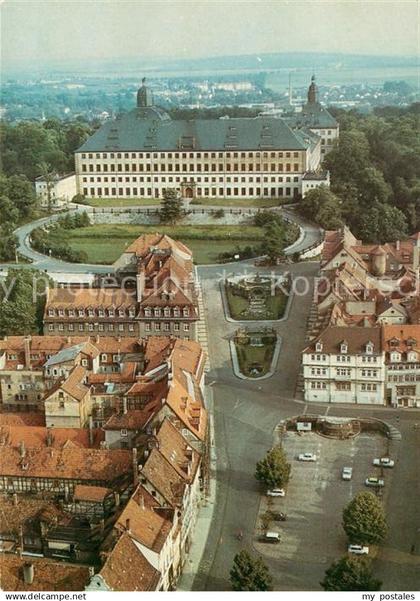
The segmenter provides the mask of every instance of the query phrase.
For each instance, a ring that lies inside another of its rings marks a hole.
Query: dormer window
[[[391,355],[391,361],[394,362],[399,362],[401,359],[401,354],[398,352],[392,352]]]
[[[113,317],[115,316],[115,312],[114,309],[109,309],[108,312],[109,317]]]
[[[316,352],[322,352],[323,346],[322,342],[317,342],[316,345]]]
[[[160,316],[161,312],[159,308],[155,308],[154,311],[154,315],[157,316],[155,317]]]
[[[146,308],[144,312],[146,317],[150,317],[152,313],[150,308]]]
[[[169,317],[171,313],[171,311],[169,307],[165,307],[164,310],[164,315],[165,317]]]
[[[175,307],[174,310],[174,315],[175,317],[179,317],[180,315],[180,309],[177,307]]]
[[[340,345],[340,352],[344,354],[348,352],[348,345],[347,341],[343,341]]]
[[[103,309],[99,309],[98,312],[99,317],[104,317],[105,315],[105,313]]]
[[[369,341],[366,345],[365,349],[367,354],[372,354],[373,352],[374,347],[373,343]]]
[[[50,316],[54,316],[55,314],[55,310],[53,309],[49,309],[48,314]]]
[[[124,317],[125,315],[125,311],[122,309],[121,308],[118,312],[119,317]]]
[[[94,317],[95,313],[93,309],[89,309],[88,312],[89,317]]]
[[[101,357],[101,361],[103,362],[107,362],[107,354],[102,354]]]
[[[78,312],[78,316],[80,317],[84,317],[85,315],[85,311],[83,309],[79,309]]]
[[[419,355],[415,352],[412,351],[408,353],[408,361],[411,362],[417,362],[418,356]]]
[[[189,308],[187,307],[186,306],[183,310],[183,315],[184,317],[188,317],[189,315]]]
[[[135,317],[135,310],[132,308],[130,308],[129,312],[129,316],[131,317]]]

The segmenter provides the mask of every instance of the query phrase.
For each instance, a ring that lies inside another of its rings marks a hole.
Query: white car
[[[355,544],[352,544],[348,546],[348,552],[353,554],[360,555],[368,554],[369,552],[369,547]]]
[[[365,480],[365,484],[366,486],[375,487],[384,487],[384,480],[376,477],[370,477]]]
[[[342,472],[342,479],[345,480],[350,480],[352,479],[352,475],[353,469],[352,467],[343,467]]]
[[[281,488],[275,488],[267,490],[266,495],[272,497],[284,497],[285,495],[285,490]]]
[[[394,460],[391,459],[386,457],[381,457],[383,458],[377,458],[373,459],[373,465],[376,466],[384,467],[393,468],[395,464]]]
[[[317,457],[315,454],[311,453],[303,453],[298,455],[298,460],[300,461],[315,462],[317,461]]]

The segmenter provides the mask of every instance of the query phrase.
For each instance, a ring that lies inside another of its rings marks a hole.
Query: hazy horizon
[[[311,0],[291,2],[287,0],[264,0],[219,2],[215,0],[158,2],[139,0],[105,0],[89,2],[82,0],[40,0],[36,2],[5,0],[1,6],[1,54],[3,71],[18,69],[33,64],[40,70],[54,64],[141,60],[146,62],[162,60],[197,59],[285,53],[308,53],[354,55],[377,57],[404,58],[419,56],[419,38],[417,29],[419,5],[417,0]]]

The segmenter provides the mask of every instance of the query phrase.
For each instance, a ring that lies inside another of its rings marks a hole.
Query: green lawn
[[[288,297],[281,292],[274,296],[269,296],[266,303],[267,311],[265,314],[260,314],[256,317],[249,315],[244,315],[244,313],[248,308],[249,304],[247,299],[238,295],[234,295],[229,287],[226,287],[225,289],[229,307],[230,315],[234,320],[259,320],[268,319],[272,320],[279,319],[283,316],[287,303]]]
[[[217,262],[219,253],[232,251],[239,247],[252,246],[261,241],[264,232],[261,228],[253,226],[240,226],[210,225],[196,226],[126,225],[104,224],[69,230],[60,230],[59,233],[51,232],[50,236],[58,242],[67,242],[73,250],[87,252],[88,262],[109,264],[115,261],[132,241],[144,233],[152,233],[156,232],[165,233],[185,243],[192,250],[196,264],[207,264]]]
[[[270,369],[275,347],[275,341],[271,342],[267,342],[264,346],[252,346],[246,343],[246,345],[235,343],[240,370],[243,375],[250,377],[259,377],[266,374]],[[258,364],[262,370],[257,374],[251,373],[251,371],[253,364]]]

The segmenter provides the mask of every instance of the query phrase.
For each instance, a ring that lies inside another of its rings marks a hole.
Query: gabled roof
[[[83,353],[92,357],[96,357],[99,353],[99,352],[93,345],[88,342],[84,342],[70,347],[65,348],[61,350],[56,354],[50,357],[45,364],[46,368],[59,364],[64,363],[75,360],[77,356],[81,353]]]
[[[144,465],[142,471],[142,475],[149,481],[153,488],[157,490],[172,507],[179,507],[181,506],[186,484],[185,480],[171,464],[164,457],[157,448],[153,448]]]
[[[317,342],[321,342],[323,346],[322,353],[340,353],[340,344],[345,340],[348,346],[347,355],[357,354],[361,354],[365,352],[365,346],[368,342],[372,342],[374,346],[374,355],[381,352],[381,327],[350,327],[328,326],[321,334],[304,349],[303,353],[314,352],[315,348]]]
[[[135,544],[128,533],[124,533],[119,539],[115,546],[110,553],[100,573],[100,575],[110,589],[114,591],[152,591],[156,590],[160,578],[160,574],[148,561]]]
[[[143,487],[138,487],[127,504],[116,522],[116,528],[121,532],[125,532],[128,524],[130,537],[134,539],[154,552],[159,553],[162,549],[172,529],[172,522],[165,516],[160,514],[157,502]]]
[[[127,450],[86,449],[75,447],[62,449],[40,448],[27,450],[24,460],[22,460],[19,449],[12,447],[4,447],[1,452],[0,475],[11,476],[18,476],[28,478],[34,477],[92,480],[107,481],[111,482],[117,479],[127,477],[131,474],[132,466],[131,453]]]
[[[113,494],[113,492],[110,488],[95,486],[83,485],[77,484],[74,490],[73,497],[75,501],[79,501],[94,502],[99,503],[104,501],[106,497]]]
[[[57,390],[61,390],[77,401],[82,401],[91,389],[83,383],[85,380],[87,372],[85,368],[77,364],[72,370],[67,379],[57,383],[54,387],[47,392],[45,396],[45,400],[49,399]]]

